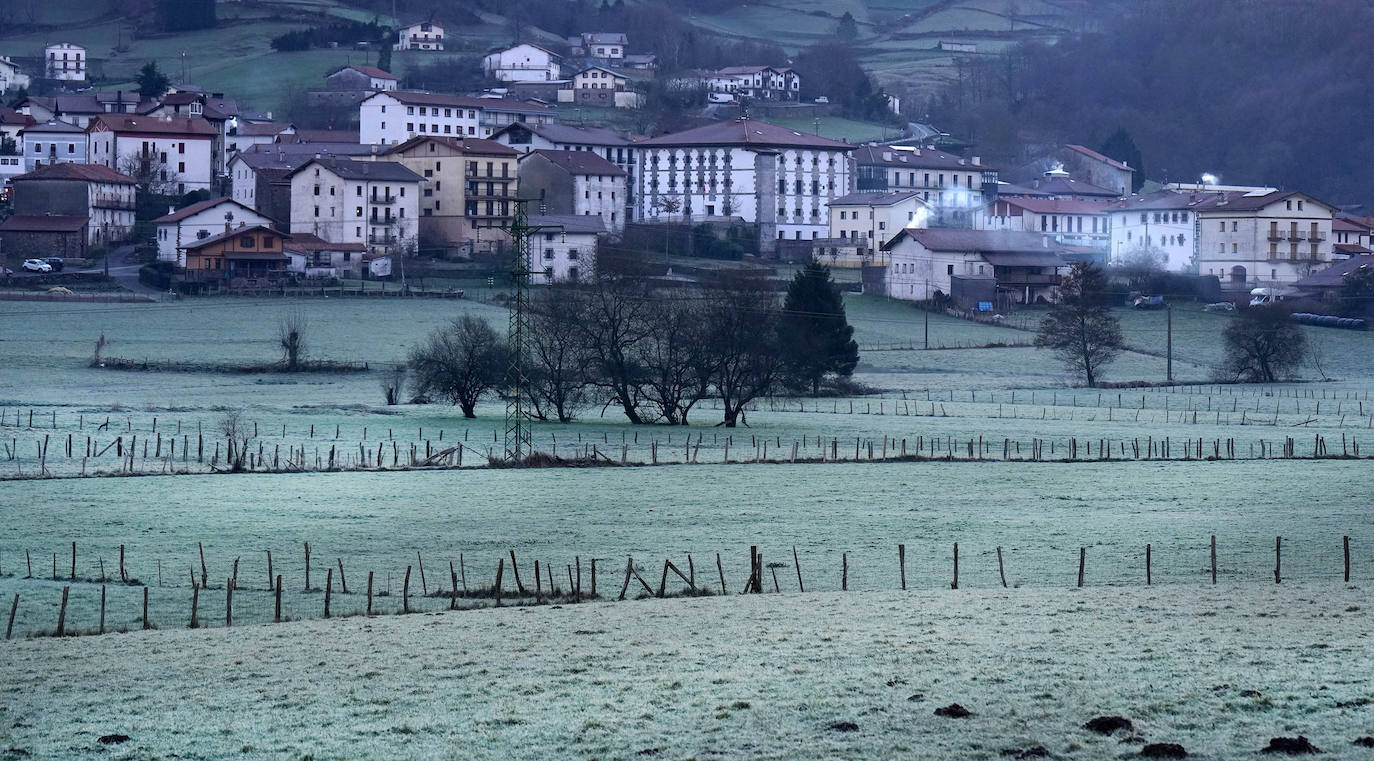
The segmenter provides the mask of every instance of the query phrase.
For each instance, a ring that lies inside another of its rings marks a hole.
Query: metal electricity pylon
[[[512,242],[513,258],[510,269],[512,292],[510,304],[508,337],[509,357],[506,379],[508,395],[505,424],[504,462],[519,463],[532,453],[531,434],[527,419],[531,396],[530,383],[527,371],[527,353],[525,345],[529,334],[529,294],[530,276],[534,274],[546,274],[544,270],[533,270],[531,261],[532,239],[535,234],[553,230],[562,231],[562,227],[555,225],[529,225],[527,209],[528,199],[514,200],[514,214],[510,224],[501,228],[509,234]]]

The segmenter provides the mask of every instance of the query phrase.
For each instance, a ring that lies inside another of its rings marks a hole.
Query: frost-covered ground
[[[1032,589],[794,594],[644,601],[244,626],[230,630],[138,632],[104,637],[0,643],[0,746],[10,758],[213,759],[507,758],[824,759],[834,758],[999,759],[1005,749],[1045,748],[1057,759],[1137,758],[1143,741],[1180,743],[1198,759],[1254,759],[1271,737],[1304,735],[1334,760],[1370,757],[1351,741],[1374,733],[1374,644],[1370,640],[1372,598],[1367,585],[1253,583],[1239,586],[1173,585],[1139,588]],[[1094,716],[1115,714],[1134,721],[1136,739],[1097,736],[1080,727]],[[932,710],[956,701],[974,713],[966,719],[940,718]],[[96,738],[117,733],[133,738],[121,746],[101,746]],[[852,732],[831,728],[852,721]]]

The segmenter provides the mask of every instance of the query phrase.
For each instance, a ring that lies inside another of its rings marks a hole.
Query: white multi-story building
[[[880,247],[906,227],[926,227],[929,217],[928,207],[916,191],[898,191],[887,193],[854,193],[839,197],[829,202],[829,238],[834,239],[856,239],[864,241],[866,246],[871,249]]]
[[[43,166],[58,163],[88,163],[88,136],[84,129],[61,121],[51,121],[26,127],[22,133],[22,152],[25,172],[31,172]]]
[[[553,282],[575,282],[588,279],[595,274],[597,245],[599,237],[606,233],[601,216],[557,215],[531,215],[528,220],[530,225],[549,228],[536,234],[531,243],[531,283],[537,285]]]
[[[538,104],[495,98],[478,98],[423,92],[397,90],[377,93],[362,101],[359,107],[359,141],[366,144],[397,145],[413,137],[488,137],[509,124],[520,123],[542,125],[554,123],[556,114],[553,110]]]
[[[529,43],[520,43],[513,46],[491,52],[483,58],[483,69],[488,75],[505,82],[540,82],[555,81],[561,78],[561,58],[558,54]]]
[[[605,61],[614,65],[620,63],[625,58],[628,39],[624,33],[595,32],[583,32],[579,36],[567,38],[572,55]]]
[[[100,165],[69,163],[53,163],[14,178],[13,214],[24,216],[67,215],[86,218],[87,244],[94,246],[127,239],[135,223],[135,184],[133,179]]]
[[[829,202],[852,191],[851,145],[752,119],[735,119],[653,138],[637,144],[639,172],[635,191],[637,220],[646,221],[737,217],[758,226],[760,251],[776,251],[776,240],[813,240],[827,235],[829,228]]]
[[[8,57],[0,56],[0,94],[10,89],[27,88],[30,84],[30,77],[16,64]]]
[[[414,24],[401,28],[398,33],[398,42],[393,48],[399,50],[417,50],[444,51],[444,30],[442,26],[429,22],[423,22]]]
[[[195,203],[153,220],[159,260],[173,262],[179,267],[186,267],[186,246],[243,225],[272,225],[272,220],[249,207],[228,198],[217,198]]]
[[[1225,289],[1239,290],[1262,286],[1291,284],[1329,265],[1334,260],[1331,240],[1333,207],[1301,192],[1291,191],[1233,192],[1208,194],[1194,206],[1198,227],[1198,273],[1219,276]]]
[[[1194,207],[1205,194],[1164,190],[1151,194],[1132,197],[1109,205],[1110,261],[1115,264],[1154,262],[1173,272],[1198,272],[1198,221]]]
[[[589,151],[533,150],[519,158],[519,197],[538,200],[540,213],[559,215],[599,216],[604,224],[603,229],[615,234],[624,228],[625,216],[626,173],[614,164]]]
[[[219,131],[202,117],[149,117],[126,114],[104,114],[93,119],[87,130],[89,138],[89,162],[101,164],[139,179],[146,177],[180,193],[198,190],[210,190],[215,174],[215,158],[214,147],[219,137]]]
[[[1109,206],[1108,201],[1058,198],[1009,198],[999,198],[975,215],[973,227],[977,229],[1037,232],[1059,246],[1072,247],[1098,252],[1105,258],[1111,240]]]
[[[291,173],[291,232],[311,233],[330,243],[365,243],[372,254],[404,254],[406,249],[415,244],[418,228],[421,177],[399,163],[376,161],[355,161],[333,158],[316,158],[302,165]]]
[[[66,42],[52,45],[45,48],[45,78],[63,81],[85,81],[87,77],[87,63],[86,48]]]

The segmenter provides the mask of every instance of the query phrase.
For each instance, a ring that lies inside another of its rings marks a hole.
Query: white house
[[[1374,254],[1374,230],[1368,218],[1358,219],[1339,217],[1332,220],[1333,256],[1338,259]]]
[[[30,77],[16,64],[8,57],[0,56],[0,94],[10,89],[27,88],[30,84]]]
[[[1198,242],[1198,220],[1194,207],[1206,194],[1162,190],[1151,194],[1131,197],[1109,205],[1110,259],[1114,264],[1152,260],[1172,272],[1197,272]]]
[[[1041,235],[1035,233],[937,228],[906,228],[882,247],[888,254],[888,265],[885,277],[885,293],[892,298],[915,301],[951,296],[957,300],[992,301],[999,297],[1017,303],[1033,303],[1040,299],[1051,299],[1059,284],[1059,269],[1067,264]]]
[[[555,81],[561,78],[561,57],[557,54],[530,43],[520,43],[510,47],[491,52],[483,58],[483,70],[490,76],[502,81],[515,82]]]
[[[557,116],[552,109],[538,104],[497,98],[479,98],[424,92],[396,90],[376,93],[362,101],[359,107],[359,141],[366,144],[395,145],[417,136],[480,137],[486,138],[507,125],[515,123],[538,125],[552,124]]]
[[[326,86],[332,90],[361,90],[384,91],[397,89],[398,81],[394,75],[374,66],[356,65],[345,65],[333,69],[325,76]]]
[[[1099,251],[1106,258],[1111,238],[1109,210],[1111,203],[1101,200],[1085,200],[1061,198],[1008,198],[997,199],[975,215],[974,228],[984,230],[1003,230],[1039,233],[1057,245]]]
[[[1231,192],[1205,194],[1194,207],[1198,226],[1198,273],[1219,276],[1225,289],[1245,290],[1258,286],[1289,285],[1327,266],[1334,260],[1331,240],[1333,207],[1301,192],[1291,191]]]
[[[790,68],[760,65],[734,66],[711,71],[697,71],[694,75],[676,80],[675,84],[680,87],[703,87],[710,93],[727,97],[731,99],[746,98],[775,101],[797,101],[800,96],[800,79],[798,74]]]
[[[135,223],[135,183],[133,179],[100,165],[73,163],[50,163],[30,173],[13,178],[14,187],[13,212],[17,215],[69,215],[87,218],[87,244],[99,247],[109,242],[127,239]]]
[[[90,145],[89,160],[138,178],[143,174],[153,174],[155,180],[180,193],[198,190],[210,190],[214,175],[214,147],[219,137],[219,131],[202,117],[149,117],[126,114],[104,114],[93,119],[87,130]]]
[[[309,233],[294,233],[283,244],[283,253],[291,259],[287,270],[301,274],[308,278],[337,278],[341,277],[360,278],[367,274],[369,261],[373,257],[367,253],[367,245],[360,243],[332,243]]]
[[[588,106],[623,108],[639,108],[643,102],[643,94],[629,89],[629,79],[605,67],[593,66],[574,74],[567,88],[560,89],[558,95],[559,102],[565,102]]]
[[[852,191],[851,145],[753,119],[735,119],[648,139],[637,144],[639,170],[635,189],[636,219],[643,221],[696,220],[717,217],[737,217],[758,226],[760,251],[776,251],[776,240],[814,240],[829,234],[829,202]]]
[[[444,50],[444,30],[442,26],[429,22],[421,22],[401,28],[398,33],[398,42],[393,48],[399,50],[417,50],[440,51]]]
[[[519,197],[536,199],[541,213],[558,215],[595,216],[602,218],[604,230],[617,234],[625,224],[626,173],[616,165],[589,151],[565,151],[540,149],[525,154],[519,158]]]
[[[598,237],[606,232],[601,217],[569,215],[531,215],[528,219],[529,225],[555,228],[537,232],[531,244],[531,283],[538,285],[553,282],[575,282],[590,278],[595,272]]]
[[[242,225],[272,225],[272,220],[249,207],[227,198],[216,198],[192,204],[179,210],[174,210],[153,221],[158,249],[158,260],[175,262],[178,267],[186,267],[185,246]]]
[[[835,267],[858,267],[868,264],[883,263],[885,255],[881,251],[881,246],[907,227],[926,227],[930,218],[930,209],[917,192],[908,190],[888,193],[855,192],[833,199],[829,204],[829,236],[816,239],[811,253],[815,260]]]
[[[79,127],[60,121],[51,121],[26,127],[22,133],[22,150],[25,172],[31,172],[42,166],[57,163],[88,163],[88,137],[86,132]]]
[[[64,81],[85,81],[87,77],[87,63],[86,48],[66,42],[46,46],[44,56],[46,78]]]
[[[626,49],[628,45],[628,37],[622,33],[596,32],[583,32],[579,36],[569,38],[568,41],[572,55],[600,60],[615,65],[623,61],[626,55]]]
[[[373,254],[402,253],[416,241],[421,177],[397,162],[355,161],[336,158],[315,158],[291,172],[291,233],[310,233],[332,243],[365,243]]]

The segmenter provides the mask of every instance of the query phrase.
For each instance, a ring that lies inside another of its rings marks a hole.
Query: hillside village
[[[140,74],[140,91],[102,89],[88,82],[88,50],[56,38],[42,51],[42,71],[1,56],[0,175],[6,204],[0,239],[10,270],[29,258],[92,260],[122,244],[156,258],[157,286],[184,294],[270,289],[341,279],[388,279],[405,259],[467,261],[503,256],[520,201],[525,213],[576,231],[578,246],[542,252],[542,282],[586,278],[598,269],[597,250],[632,251],[691,226],[694,240],[736,241],[732,255],[763,261],[816,261],[853,272],[865,291],[895,298],[985,309],[1054,301],[1059,280],[1073,261],[1165,271],[1193,279],[1187,290],[1203,298],[1243,300],[1258,289],[1315,296],[1330,295],[1334,276],[1369,263],[1374,219],[1350,199],[1317,198],[1299,188],[1156,181],[1123,159],[1077,143],[1026,149],[1037,157],[1018,166],[994,166],[970,144],[927,124],[907,123],[882,142],[854,142],[795,127],[798,118],[835,112],[828,95],[809,96],[797,69],[740,59],[714,69],[660,70],[660,59],[621,32],[589,29],[567,39],[559,52],[527,40],[490,50],[470,74],[490,86],[452,91],[406,87],[381,65],[352,64],[331,68],[307,95],[319,109],[344,114],[343,125],[325,128],[273,118],[235,96],[172,80],[152,63]],[[451,36],[433,20],[405,24],[390,33],[390,49],[416,55],[441,54]],[[694,105],[642,132],[612,116],[645,108],[664,93]],[[239,229],[244,250],[209,257],[200,252]],[[260,250],[248,231],[255,225],[280,234],[281,249]],[[897,96],[884,95],[894,123],[901,106]]]

